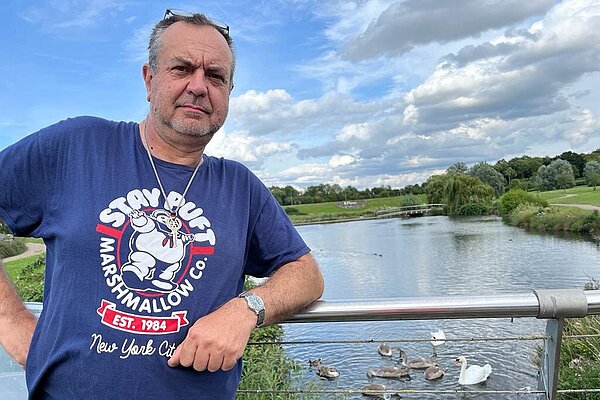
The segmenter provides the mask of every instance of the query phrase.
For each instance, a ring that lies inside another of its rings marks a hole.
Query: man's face
[[[229,96],[232,85],[231,80],[232,54],[223,36],[211,26],[197,26],[178,21],[163,32],[156,71],[152,71],[146,64],[144,68],[144,75],[147,91],[147,97],[151,104],[151,112],[157,121],[179,133],[197,137],[214,134],[223,124],[228,112]]]

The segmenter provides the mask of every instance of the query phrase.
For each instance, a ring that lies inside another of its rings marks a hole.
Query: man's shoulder
[[[56,146],[62,143],[70,143],[79,142],[83,144],[92,142],[97,144],[108,141],[114,141],[118,135],[130,135],[136,124],[132,122],[119,122],[93,116],[79,116],[60,121],[45,128],[37,133],[42,141],[51,146],[53,142]]]
[[[221,157],[217,157],[208,155],[205,155],[205,158],[212,167],[228,171],[234,172],[247,173],[252,174],[249,168],[240,162],[234,160]]]
[[[79,117],[68,118],[58,122],[48,127],[48,129],[63,132],[68,132],[72,131],[77,132],[85,132],[101,130],[110,130],[117,129],[118,126],[122,124],[129,124],[126,122],[121,122],[113,121],[99,117],[93,116],[77,116]]]

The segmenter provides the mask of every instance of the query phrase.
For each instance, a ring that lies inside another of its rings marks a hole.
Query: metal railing
[[[553,290],[535,290],[527,293],[497,294],[486,296],[415,297],[382,299],[367,301],[318,301],[306,310],[293,316],[283,323],[291,323],[410,320],[489,318],[524,317],[534,317],[547,320],[543,352],[541,360],[537,390],[516,391],[519,393],[540,393],[548,400],[556,400],[558,396],[558,372],[564,319],[600,314],[600,290],[555,289]],[[28,307],[39,314],[42,307],[40,303],[28,303]],[[600,389],[595,388],[580,390],[572,390],[567,392],[598,393]],[[343,390],[338,392],[347,394],[353,391]],[[454,395],[462,391],[449,391]],[[498,395],[505,392],[496,391]]]
[[[487,296],[467,296],[381,299],[369,301],[318,301],[306,310],[293,316],[285,322],[290,323],[409,320],[522,317],[534,317],[547,320],[546,329],[546,338],[541,359],[537,392],[544,394],[546,400],[556,400],[558,395],[558,374],[564,318],[572,318],[600,314],[600,290],[556,289],[554,290],[536,290],[527,293],[499,294]]]

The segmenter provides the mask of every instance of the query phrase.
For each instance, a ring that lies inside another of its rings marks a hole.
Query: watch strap
[[[261,297],[254,293],[246,291],[244,291],[237,296],[245,299],[249,308],[257,315],[257,320],[256,327],[261,327],[264,323],[265,315],[265,311],[264,302]]]

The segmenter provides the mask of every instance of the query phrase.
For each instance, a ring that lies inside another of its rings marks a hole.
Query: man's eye
[[[179,66],[174,66],[173,69],[174,71],[179,72],[187,72],[189,67],[181,65]]]
[[[221,83],[225,83],[226,80],[224,76],[219,74],[214,74],[210,75],[210,78],[214,80],[219,81]]]

